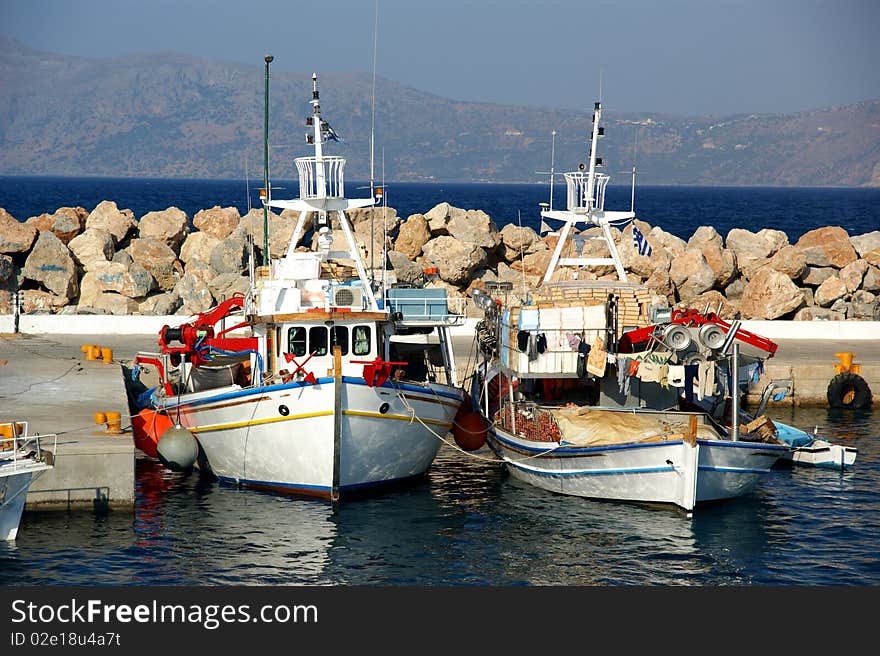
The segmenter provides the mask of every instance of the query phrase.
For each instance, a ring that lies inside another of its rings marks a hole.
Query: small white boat
[[[22,515],[30,485],[44,472],[52,468],[51,460],[54,447],[50,453],[42,449],[46,439],[53,438],[53,447],[55,435],[27,436],[27,421],[0,424],[0,468],[0,540],[16,540]]]
[[[160,334],[161,353],[139,353],[137,363],[156,367],[159,384],[148,396],[147,418],[134,423],[149,430],[157,412],[165,425],[178,424],[197,439],[198,464],[223,480],[246,486],[336,500],[343,494],[413,478],[426,473],[452,425],[465,393],[457,383],[448,329],[464,318],[450,309],[444,288],[392,288],[383,257],[369,274],[346,211],[374,205],[374,197],[350,200],[344,195],[344,158],[323,153],[325,141],[336,137],[320,113],[317,77],[313,76],[312,114],[307,119],[314,156],[295,159],[301,187],[298,199],[272,200],[270,186],[263,207],[297,211],[299,215],[286,253],[255,271],[247,298],[236,297],[176,328],[165,327]],[[296,249],[314,213],[315,250]],[[240,309],[236,325],[221,330],[219,323]],[[153,436],[161,458],[167,433]]]
[[[471,393],[477,407],[490,426],[486,440],[513,477],[541,488],[564,494],[618,501],[671,504],[691,513],[698,504],[733,498],[749,493],[790,448],[774,438],[723,427],[704,412],[679,412],[676,389],[668,389],[665,378],[617,393],[627,375],[618,358],[618,341],[625,332],[649,325],[650,296],[644,286],[629,281],[610,227],[623,228],[636,217],[633,211],[604,211],[604,195],[609,176],[597,172],[596,144],[601,134],[601,103],[595,103],[589,168],[564,174],[567,187],[566,210],[543,209],[541,218],[564,222],[540,288],[527,299],[496,298],[482,293],[474,295],[476,304],[484,309],[485,317],[478,328],[478,343],[483,356]],[[618,282],[589,275],[588,268],[598,266],[617,272]],[[644,237],[633,227],[633,245],[642,256],[650,252]],[[603,240],[607,256],[596,248],[584,253],[586,240]],[[577,234],[578,227],[592,230]]]
[[[793,447],[790,452],[783,456],[782,461],[795,465],[836,469],[845,469],[855,464],[858,452],[856,448],[831,442],[773,419],[779,439]]]

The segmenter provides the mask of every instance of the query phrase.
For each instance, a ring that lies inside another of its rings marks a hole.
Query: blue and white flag
[[[652,253],[652,249],[649,243],[641,231],[633,224],[633,240],[634,246],[640,255],[650,257]]]
[[[338,135],[328,122],[322,120],[322,130],[326,139],[335,141],[340,142],[341,140]]]

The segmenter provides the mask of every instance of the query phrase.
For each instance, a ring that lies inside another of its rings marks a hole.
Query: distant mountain
[[[252,179],[262,179],[264,66],[205,60],[170,52],[94,60],[32,50],[11,39],[0,37],[0,174],[145,177],[244,178],[246,162]],[[606,135],[599,149],[613,183],[629,184],[635,144],[640,184],[821,186],[880,186],[880,100],[784,115],[682,116],[605,112]],[[452,101],[379,77],[376,106],[376,179],[382,179],[382,155],[386,180],[405,181],[542,182],[550,165],[551,130],[557,130],[555,170],[570,170],[586,159],[586,138],[591,126],[590,107],[581,112],[538,107]],[[347,179],[368,180],[371,74],[322,74],[318,70],[323,114],[344,141],[330,149],[349,158]],[[298,74],[270,72],[270,138],[273,179],[295,177],[294,157],[308,154],[304,139],[311,89],[311,71]]]

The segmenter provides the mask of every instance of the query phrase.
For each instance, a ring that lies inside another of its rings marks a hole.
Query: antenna
[[[550,179],[550,187],[549,210],[553,210],[553,196],[555,155],[555,140],[557,132],[554,129],[551,134],[552,138],[551,143],[551,156]]]
[[[377,53],[378,29],[378,20],[379,2],[376,0],[375,4],[374,27],[373,59],[372,64],[372,86],[371,109],[370,154],[370,189],[371,197],[374,202],[371,206],[370,219],[371,223],[370,230],[370,270],[371,288],[374,284],[375,280],[374,245],[375,239],[374,235],[375,213],[374,172],[375,130],[376,65]]]
[[[636,128],[634,142],[634,148],[632,168],[632,176],[631,199],[631,212],[634,212],[634,197],[635,189],[636,167],[638,137],[638,134],[641,126],[637,123]]]

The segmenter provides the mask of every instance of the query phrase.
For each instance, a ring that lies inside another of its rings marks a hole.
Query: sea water
[[[793,244],[807,230],[830,225],[843,226],[852,236],[880,229],[880,188],[664,187],[636,187],[634,208],[638,218],[687,240],[700,225],[712,225],[723,236],[733,227],[757,231],[765,227],[785,231]],[[258,183],[241,180],[205,180],[104,178],[22,177],[0,176],[0,205],[20,221],[44,213],[51,213],[63,206],[81,206],[90,211],[103,200],[115,201],[120,209],[130,208],[136,217],[173,206],[185,211],[191,220],[197,211],[215,206],[236,206],[243,215],[252,207],[260,207]],[[413,213],[424,213],[443,201],[460,208],[484,210],[499,227],[513,223],[540,229],[540,203],[549,203],[549,184],[392,183],[385,188],[385,202],[404,219]],[[607,188],[605,209],[628,211],[632,203],[631,187],[623,185]],[[282,180],[274,186],[276,199],[298,196],[298,182]],[[369,197],[365,183],[352,182],[345,189],[350,197]],[[554,190],[553,208],[563,209],[565,201],[565,186],[556,184]]]
[[[191,473],[172,473],[150,458],[137,459],[135,512],[26,512],[17,541],[0,545],[0,585],[184,585],[188,584],[301,585],[522,585],[526,586],[693,585],[880,585],[880,413],[801,408],[774,410],[770,415],[860,450],[856,464],[845,471],[785,466],[764,476],[754,491],[746,496],[698,508],[691,519],[673,508],[590,500],[547,492],[512,479],[487,449],[468,455],[445,445],[426,476],[410,486],[343,502],[335,514],[328,503],[238,488]]]

